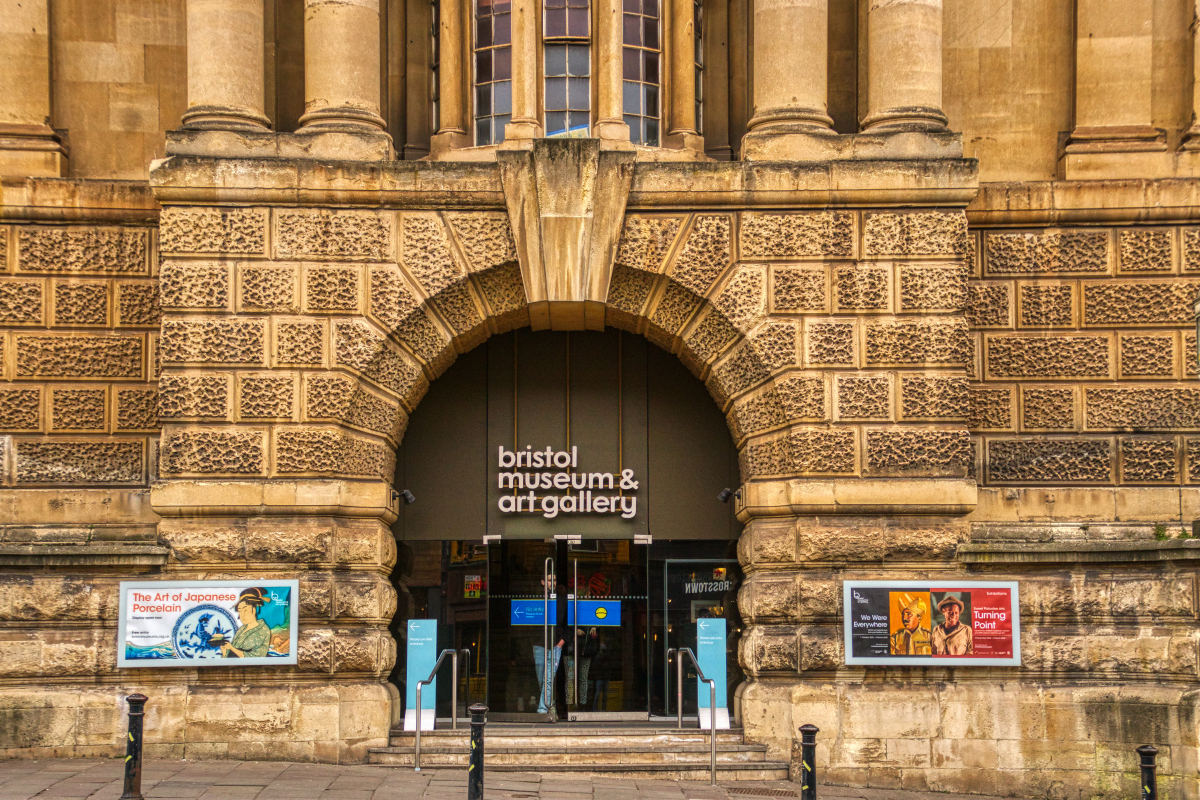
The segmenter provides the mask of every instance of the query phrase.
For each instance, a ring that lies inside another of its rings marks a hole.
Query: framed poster
[[[298,580],[243,580],[227,581],[153,581],[120,583],[118,661],[119,668],[278,665],[297,664]]]
[[[1018,583],[1014,581],[844,581],[843,585],[845,664],[852,665],[967,666],[1020,666],[1020,632]]]

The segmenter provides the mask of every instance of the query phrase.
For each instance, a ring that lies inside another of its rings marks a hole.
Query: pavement
[[[462,769],[431,769],[418,773],[410,768],[357,765],[348,766],[282,762],[182,761],[153,760],[144,762],[142,789],[144,798],[181,798],[191,800],[466,800],[466,770]],[[705,782],[574,777],[560,773],[494,773],[486,778],[484,800],[763,800],[770,797],[799,797],[799,784],[783,781],[724,783],[715,787]],[[124,761],[115,759],[0,760],[0,800],[42,800],[52,798],[91,798],[95,800],[119,800],[123,792]],[[981,796],[818,786],[818,800],[998,800]]]

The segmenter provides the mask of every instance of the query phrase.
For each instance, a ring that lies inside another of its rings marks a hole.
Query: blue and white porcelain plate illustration
[[[218,644],[212,642],[213,637],[222,638],[226,641],[231,641],[238,626],[232,614],[224,608],[210,604],[203,604],[189,610],[178,618],[172,631],[171,642],[178,656],[182,658],[221,658],[222,654]]]

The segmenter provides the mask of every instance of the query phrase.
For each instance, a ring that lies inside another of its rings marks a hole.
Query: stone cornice
[[[1011,543],[963,544],[958,547],[957,558],[961,563],[979,565],[1110,563],[1185,561],[1200,560],[1200,540],[1166,540],[1147,542],[1107,542],[1085,541],[1038,543],[1033,542]]]
[[[0,181],[0,221],[87,222],[151,223],[157,221],[160,208],[151,191],[149,184],[143,181],[87,180],[56,178],[6,178]]]
[[[169,554],[168,548],[151,545],[138,545],[119,543],[91,543],[83,545],[0,544],[0,566],[17,567],[77,566],[84,567],[117,566],[123,567],[138,566],[160,566],[166,564]]]
[[[992,183],[981,184],[979,194],[967,209],[969,223],[973,226],[1017,227],[1026,226],[1187,222],[1200,220],[1200,179],[1142,179],[1133,180],[1043,181]]]

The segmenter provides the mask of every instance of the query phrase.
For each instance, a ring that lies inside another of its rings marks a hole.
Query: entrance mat
[[[798,794],[792,791],[777,789],[765,788],[756,788],[735,787],[725,790],[731,795],[747,795],[759,797],[799,797]]]

